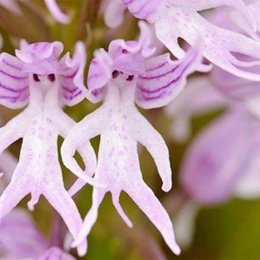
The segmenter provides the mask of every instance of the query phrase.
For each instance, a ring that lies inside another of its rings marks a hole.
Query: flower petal
[[[259,81],[260,77],[257,73],[249,72],[243,68],[255,65],[255,63],[250,61],[248,62],[237,59],[233,54],[236,53],[250,57],[257,61],[260,59],[260,43],[241,34],[220,28],[208,22],[196,12],[186,9],[170,6],[166,12],[162,14],[155,24],[156,31],[158,37],[173,54],[179,58],[183,58],[183,51],[179,46],[177,40],[179,37],[183,39],[193,46],[198,35],[201,34],[205,44],[203,51],[203,55],[214,64],[235,75],[246,79]],[[175,25],[174,29],[172,26],[173,22]]]
[[[20,15],[21,14],[21,10],[19,4],[18,5],[17,0],[0,0],[0,5],[9,10],[15,13],[16,14]]]
[[[259,163],[260,147],[259,130],[260,128],[259,121],[256,121],[255,133],[251,136],[252,148],[250,151],[250,159],[246,168],[243,175],[238,181],[236,185],[234,193],[235,193],[235,196],[248,199],[259,198],[260,194],[260,161]]]
[[[174,6],[187,8],[192,10],[195,11],[200,11],[204,10],[218,7],[222,6],[226,6],[231,7],[240,13],[248,22],[253,29],[256,30],[256,21],[253,15],[253,14],[246,4],[245,4],[243,0],[209,0],[205,1],[195,0],[190,1],[187,5],[187,1],[183,0],[174,0]],[[171,3],[171,1],[168,2]]]
[[[25,134],[26,128],[27,118],[27,114],[26,112],[22,112],[17,116],[12,119],[4,126],[0,128],[0,154],[8,147],[13,143],[19,139]]]
[[[31,218],[27,213],[27,212],[21,209],[16,209],[6,216],[2,221],[0,228],[0,234],[1,252],[5,251],[4,255],[13,259],[36,258],[46,250],[48,246],[48,242],[46,240],[35,226]]]
[[[98,210],[101,203],[104,197],[105,193],[103,190],[100,190],[96,188],[93,189],[92,200],[92,205],[85,218],[84,219],[83,226],[78,235],[76,239],[72,245],[74,247],[78,246],[78,244],[83,243],[81,242],[85,240],[85,238],[90,232],[97,219],[98,215]]]
[[[46,4],[46,5],[53,16],[57,21],[61,23],[66,24],[70,22],[70,18],[62,12],[56,2],[56,0],[44,0]]]
[[[91,102],[95,103],[99,102],[103,99],[105,92],[105,87],[107,83],[111,80],[112,76],[112,68],[113,62],[108,54],[103,48],[95,52],[95,57],[90,64],[88,75],[88,86],[89,92],[87,93],[87,97]]]
[[[40,117],[35,111],[35,107],[31,108],[30,107],[12,120],[4,127],[0,128],[3,132],[2,136],[0,132],[0,144],[2,145],[6,140],[10,143],[4,134],[4,130],[9,131],[8,134],[15,130],[15,125],[26,127],[26,132],[22,134],[23,140],[19,161],[12,178],[11,182],[3,192],[0,198],[0,219],[10,212],[19,202],[22,198],[31,192],[31,199],[28,203],[29,209],[33,210],[34,206],[38,201],[39,198],[42,194],[58,212],[63,218],[74,238],[81,228],[82,222],[78,211],[75,204],[64,187],[61,169],[59,163],[57,149],[57,136],[58,138],[57,128],[53,121],[47,117]],[[85,254],[86,246],[84,242],[77,248],[80,255]],[[55,114],[53,107],[49,107],[51,113]],[[19,136],[21,131],[17,131],[16,135]],[[20,120],[23,120],[22,124]]]
[[[244,172],[249,159],[251,146],[249,140],[252,131],[250,122],[250,118],[247,117],[247,114],[240,110],[231,111],[212,123],[212,124],[199,134],[186,154],[181,172],[181,181],[183,189],[194,199],[203,203],[218,203],[224,201],[229,198],[232,194],[237,181]]]
[[[201,62],[201,58],[200,51],[195,48],[189,51],[184,59],[180,61],[172,61],[169,56],[169,54],[162,55],[152,59],[148,60],[145,64],[145,73],[138,76],[137,84],[136,101],[138,105],[144,108],[152,108],[164,106],[174,99],[183,89],[186,83],[186,77],[196,69]]]
[[[122,0],[108,0],[104,6],[104,19],[107,26],[111,28],[115,28],[122,24],[124,17],[124,13],[126,9],[126,7],[122,4]]]
[[[196,226],[196,218],[198,213],[200,209],[200,205],[199,205],[193,201],[188,201],[183,203],[185,204],[181,207],[180,211],[178,211],[173,220],[175,229],[176,239],[182,248],[188,249],[191,245],[193,241],[195,228]]]
[[[69,54],[65,55],[60,61],[60,70],[62,89],[62,95],[63,101],[67,106],[72,106],[78,103],[84,99],[85,95],[86,89],[84,85],[84,77],[83,79],[85,65],[86,61],[86,53],[84,45],[82,42],[78,42],[76,45],[75,53],[72,59],[69,56]]]
[[[33,72],[38,73],[34,70],[39,70],[38,74],[44,74],[53,73],[57,69],[55,68],[47,68],[42,65],[46,65],[44,63],[44,61],[49,61],[49,64],[51,64],[56,60],[57,60],[63,50],[63,45],[62,43],[57,41],[53,42],[39,42],[31,44],[26,43],[25,41],[21,41],[20,48],[15,51],[17,57],[24,63],[23,67],[23,71],[26,72]],[[27,64],[27,66],[24,65]],[[34,65],[36,64],[37,66]]]
[[[143,181],[138,159],[137,146],[137,140],[144,144],[155,160],[163,182],[162,188],[167,192],[171,187],[171,170],[169,162],[169,156],[167,147],[159,133],[153,128],[137,110],[133,105],[122,106],[119,113],[118,108],[113,104],[108,105],[108,100],[100,110],[104,116],[110,120],[108,121],[102,120],[106,127],[99,129],[101,136],[101,140],[99,150],[98,164],[95,176],[96,182],[104,184],[104,187],[94,187],[92,206],[84,221],[83,227],[79,235],[74,244],[76,245],[83,240],[86,235],[88,235],[97,218],[98,208],[106,192],[111,192],[113,203],[120,215],[127,225],[132,226],[131,222],[123,210],[119,202],[120,192],[125,191],[138,205],[162,234],[166,242],[173,251],[178,255],[179,249],[174,240],[174,236],[171,222],[166,212],[153,193]],[[88,132],[88,126],[86,123],[84,129],[82,123],[82,132]],[[69,134],[68,139],[74,139]],[[74,132],[75,139],[78,133]],[[112,85],[109,90],[113,92]],[[93,125],[88,121],[89,127]],[[94,127],[96,127],[97,123],[94,123]]]
[[[59,248],[55,247],[51,247],[42,255],[36,260],[75,260],[75,258],[71,255],[68,254]]]
[[[129,133],[130,137],[139,142],[145,147],[152,156],[155,162],[162,181],[163,182],[162,189],[167,192],[171,189],[172,185],[172,175],[169,157],[169,152],[166,144],[162,137],[152,126],[136,109],[132,108],[129,112],[129,115],[126,120],[126,123],[131,130]]]
[[[180,247],[176,244],[173,229],[172,223],[166,211],[163,207],[150,188],[144,183],[133,182],[125,188],[125,190],[133,200],[146,215],[161,233],[166,243],[169,247],[176,255],[180,255]]]
[[[109,120],[106,110],[101,108],[88,115],[79,123],[74,126],[68,134],[62,145],[61,150],[62,159],[66,167],[73,173],[83,180],[93,185],[97,184],[87,175],[84,172],[73,157],[77,150],[82,153],[79,153],[84,156],[83,159],[86,158],[85,162],[87,167],[90,165],[90,169],[93,171],[96,165],[96,160],[94,151],[89,142],[89,140],[98,135],[99,135],[100,131],[105,128]],[[84,148],[86,152],[82,151]],[[93,172],[88,171],[92,174]]]
[[[138,18],[143,19],[145,19],[151,23],[155,21],[162,9],[164,4],[164,1],[162,0],[122,0],[122,2],[126,5],[129,10],[131,14]]]
[[[29,95],[29,78],[26,74],[21,71],[23,66],[21,62],[17,58],[6,53],[1,53],[0,56],[0,104],[1,104],[9,108],[14,109],[20,108],[24,106],[28,103]]]

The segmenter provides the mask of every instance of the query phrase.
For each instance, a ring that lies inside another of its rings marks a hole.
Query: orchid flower
[[[183,92],[178,99],[167,107],[167,114],[175,118],[173,124],[172,131],[173,136],[177,136],[173,131],[181,129],[189,136],[190,132],[189,120],[195,115],[201,115],[216,109],[225,109],[224,115],[222,115],[199,133],[198,137],[195,138],[184,159],[183,166],[181,172],[181,184],[186,193],[192,198],[203,204],[209,203],[211,204],[224,201],[233,195],[236,185],[242,176],[246,176],[248,172],[253,172],[247,177],[257,176],[258,147],[259,145],[258,135],[260,124],[259,120],[255,117],[256,115],[249,105],[246,98],[256,94],[256,89],[251,87],[251,82],[243,86],[247,93],[244,97],[244,100],[233,98],[239,96],[240,92],[235,90],[237,85],[236,80],[226,80],[227,73],[223,72],[224,74],[222,80],[224,86],[226,81],[235,83],[233,87],[230,86],[229,90],[234,89],[234,95],[223,95],[226,93],[220,93],[214,86],[215,82],[211,80],[209,76],[202,76],[192,79],[189,86]],[[248,193],[257,194],[256,189],[248,189]],[[240,186],[244,183],[248,183],[245,181],[241,182]],[[247,170],[252,167],[256,170]],[[220,148],[225,144],[225,149]],[[256,187],[258,182],[254,182]],[[231,74],[230,77],[235,78]]]
[[[260,125],[259,119],[255,116],[260,116],[249,104],[252,104],[253,97],[258,98],[258,112],[259,110],[259,90],[257,90],[257,83],[239,79],[219,69],[213,69],[212,73],[206,77],[199,77],[191,80],[190,84],[176,101],[177,105],[175,108],[173,103],[167,109],[167,113],[176,117],[172,126],[176,124],[181,126],[174,127],[172,131],[182,127],[187,134],[189,129],[188,123],[192,115],[200,115],[208,112],[213,109],[225,108],[225,112],[218,118],[214,120],[199,133],[188,149],[184,158],[180,173],[180,182],[182,194],[190,199],[185,204],[182,209],[174,219],[177,242],[179,242],[183,247],[191,245],[196,215],[202,206],[212,205],[222,203],[234,197],[238,197],[248,199],[259,198],[260,194],[260,166],[259,162],[260,150],[260,141],[259,137]],[[215,87],[216,82],[223,85],[220,93]],[[219,80],[212,80],[212,77]]]
[[[56,20],[57,21],[61,23],[66,24],[70,22],[70,18],[61,11],[56,2],[56,0],[44,0],[47,7],[52,15]],[[0,0],[0,5],[1,5],[7,9],[17,14],[21,14],[21,12],[19,4],[18,5],[17,0]]]
[[[81,101],[84,97],[83,72],[85,61],[85,53],[83,44],[78,43],[73,60],[67,54],[59,60],[63,47],[61,42],[44,42],[29,44],[22,42],[20,50],[16,50],[16,57],[3,52],[0,56],[1,69],[0,74],[0,103],[12,109],[20,108],[28,104],[25,110],[12,119],[4,126],[0,128],[0,153],[18,139],[23,138],[19,161],[13,174],[11,182],[3,192],[0,198],[0,219],[9,213],[19,202],[25,196],[30,193],[32,197],[27,206],[32,210],[39,199],[40,195],[44,195],[49,202],[60,214],[74,237],[80,230],[82,222],[76,206],[64,187],[61,170],[58,159],[57,142],[58,135],[65,138],[75,122],[63,112],[61,105],[67,105],[71,106]],[[90,177],[95,167],[95,154],[90,144],[86,143],[86,147],[81,147],[79,151],[88,168],[86,172],[78,175],[86,181],[92,182]],[[78,249],[80,255],[84,254],[85,248],[84,242]]]
[[[260,150],[260,141],[259,137],[260,125],[259,119],[256,119],[247,109],[236,106],[232,108],[218,119],[213,121],[209,126],[202,130],[189,147],[184,158],[180,174],[180,179],[182,192],[190,199],[174,219],[177,241],[183,246],[188,246],[191,244],[196,216],[202,206],[211,206],[217,204],[223,203],[234,197],[238,197],[246,199],[259,198],[260,194],[260,166],[259,162]]]
[[[4,217],[0,226],[0,242],[1,246],[0,251],[0,258],[8,260],[21,259],[26,259],[31,260],[35,259],[42,260],[49,260],[47,259],[58,260],[60,259],[65,260],[72,260],[76,259],[64,251],[60,248],[53,246],[42,234],[38,229],[33,222],[31,217],[25,210],[21,209],[17,209],[13,211],[5,217]]]
[[[27,212],[21,209],[16,209],[9,214],[5,217],[3,219],[0,226],[0,242],[1,246],[0,253],[0,259],[35,259],[44,253],[49,247],[48,242],[36,227],[31,218]]]
[[[242,34],[225,29],[215,25],[204,18],[200,11],[223,6],[231,7],[242,15],[244,23],[253,31],[257,31],[257,23],[252,11],[242,0],[209,0],[205,1],[197,0],[188,1],[184,0],[123,0],[120,4],[118,0],[109,2],[113,5],[115,10],[119,10],[118,17],[122,17],[124,11],[127,7],[132,15],[140,19],[144,19],[153,24],[158,38],[177,58],[183,58],[185,54],[184,50],[180,46],[178,42],[178,38],[182,38],[189,44],[194,46],[198,34],[202,35],[205,45],[203,54],[209,61],[227,71],[237,76],[252,80],[260,80],[259,74],[247,71],[246,68],[259,64],[260,54],[260,43]],[[109,7],[105,16],[108,25],[113,26],[112,20],[114,19]],[[255,61],[244,61],[237,58],[234,54],[235,53],[253,58]],[[204,71],[209,69],[210,66],[200,66],[199,70]],[[123,19],[117,18],[117,22]],[[113,25],[118,25],[118,22]]]
[[[181,182],[186,194],[189,194],[193,199],[205,204],[211,204],[224,201],[233,195],[234,188],[239,179],[247,170],[254,147],[257,131],[259,131],[260,123],[250,117],[246,112],[239,109],[233,109],[227,112],[199,134],[186,154],[181,172]],[[221,149],[224,145],[226,149]]]
[[[92,206],[84,221],[84,225],[74,245],[78,245],[89,233],[97,218],[99,206],[107,192],[111,192],[113,203],[119,213],[128,226],[133,225],[121,207],[119,200],[121,191],[125,191],[148,217],[161,233],[166,243],[174,253],[179,254],[180,250],[175,242],[172,224],[167,213],[149,187],[143,181],[138,158],[137,147],[138,142],[144,145],[154,158],[162,181],[162,190],[170,191],[172,184],[168,149],[162,137],[150,124],[137,109],[134,102],[144,108],[153,108],[163,106],[170,102],[184,87],[187,75],[191,73],[201,61],[201,56],[196,49],[190,50],[182,61],[172,61],[167,54],[152,58],[153,49],[149,48],[149,29],[141,22],[141,35],[138,41],[131,41],[115,40],[110,43],[107,53],[103,48],[97,51],[93,60],[90,65],[88,79],[89,90],[88,97],[93,103],[103,100],[102,106],[87,116],[72,129],[62,145],[61,151],[64,163],[71,171],[77,171],[74,159],[71,157],[81,142],[88,141],[97,135],[101,135],[97,166],[94,179],[103,186],[93,188]],[[82,186],[82,181],[78,180],[72,188],[73,194]]]

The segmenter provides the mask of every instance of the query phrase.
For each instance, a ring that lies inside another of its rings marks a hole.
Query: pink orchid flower
[[[260,165],[259,161],[260,151],[260,141],[259,137],[260,125],[259,119],[255,110],[250,106],[253,96],[258,97],[258,109],[259,107],[259,89],[256,88],[256,83],[236,78],[226,72],[217,70],[217,73],[220,77],[218,83],[222,82],[223,86],[220,93],[214,86],[215,81],[210,76],[199,77],[192,79],[179,98],[167,108],[167,113],[175,118],[171,132],[175,138],[181,136],[184,141],[191,133],[190,119],[194,116],[202,115],[218,109],[225,110],[224,113],[214,120],[199,133],[192,142],[184,157],[180,173],[180,183],[182,194],[189,198],[182,209],[174,219],[177,242],[183,247],[191,245],[196,217],[199,210],[202,207],[223,203],[235,197],[246,199],[259,198],[260,194]],[[213,69],[214,78],[216,76]],[[182,135],[176,133],[182,132]]]
[[[87,141],[100,134],[101,138],[98,156],[98,162],[94,179],[104,187],[94,187],[91,208],[84,220],[84,225],[74,245],[80,244],[89,233],[97,218],[99,206],[107,192],[111,192],[113,203],[119,213],[128,226],[132,228],[132,223],[122,209],[119,200],[121,191],[125,191],[148,217],[161,233],[166,243],[174,253],[179,254],[180,250],[175,241],[172,224],[168,215],[152,191],[143,180],[138,158],[137,143],[140,142],[151,154],[154,159],[163,183],[162,190],[169,191],[172,185],[171,172],[168,149],[162,137],[149,123],[136,108],[135,103],[144,108],[154,108],[166,105],[181,92],[186,82],[186,78],[201,62],[200,53],[195,49],[190,50],[182,61],[172,61],[167,53],[157,57],[151,57],[154,50],[149,47],[149,31],[144,24],[140,24],[141,28],[141,35],[138,41],[131,41],[115,40],[110,43],[107,53],[103,48],[97,51],[89,69],[88,80],[89,89],[88,98],[93,102],[103,101],[102,106],[87,116],[72,129],[65,140],[61,149],[64,163],[71,171],[77,171],[74,159],[71,157],[82,141]],[[83,185],[80,180],[71,188],[73,194]]]
[[[30,193],[32,198],[28,203],[28,208],[33,209],[40,196],[44,195],[49,202],[60,214],[74,237],[75,237],[83,224],[75,204],[64,187],[58,156],[57,139],[60,134],[64,139],[75,122],[63,112],[61,105],[73,105],[81,101],[84,97],[83,71],[85,63],[85,50],[82,44],[78,43],[73,60],[67,54],[59,60],[63,47],[61,42],[42,42],[29,45],[23,41],[20,50],[16,50],[16,57],[3,52],[0,56],[0,104],[13,109],[27,106],[25,110],[12,119],[4,126],[0,128],[0,153],[17,140],[23,138],[19,161],[9,184],[0,197],[0,219],[9,213],[19,202],[25,196]],[[87,172],[92,173],[95,167],[95,154],[90,144],[86,143],[86,147],[80,150],[82,156],[88,168]],[[86,248],[83,242],[78,248],[79,254],[84,255]],[[79,177],[91,182],[91,177],[83,172]]]
[[[0,242],[1,246],[0,251],[0,258],[7,260],[22,259],[35,260],[33,259],[42,260],[49,260],[47,259],[56,260],[75,260],[75,258],[67,253],[62,249],[51,244],[51,242],[46,239],[36,226],[33,221],[31,217],[25,210],[21,209],[16,209],[7,215],[9,216],[4,217],[0,226]]]
[[[122,0],[122,2],[115,0],[109,2],[113,7],[108,7],[105,15],[107,24],[111,26],[117,26],[122,19],[122,15],[127,7],[132,15],[140,19],[144,19],[153,24],[158,38],[177,58],[183,58],[185,54],[184,50],[179,46],[178,39],[180,38],[184,39],[189,44],[193,46],[199,33],[202,37],[205,45],[203,52],[204,57],[217,66],[237,76],[252,80],[260,80],[259,74],[248,71],[246,68],[259,64],[260,54],[260,45],[259,41],[250,38],[240,33],[225,29],[215,25],[204,18],[201,11],[224,6],[230,7],[240,13],[246,28],[250,28],[250,32],[255,32],[257,29],[257,23],[251,8],[245,4],[242,0],[209,0],[205,1],[197,0],[183,0]],[[245,56],[252,57],[253,61],[245,61],[238,59],[234,53],[240,54]],[[118,10],[116,23],[112,23],[116,14],[110,10]],[[211,67],[205,66],[200,66],[199,70],[205,71]]]

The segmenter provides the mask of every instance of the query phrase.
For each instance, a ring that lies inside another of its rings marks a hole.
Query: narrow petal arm
[[[132,115],[132,119],[129,123],[132,129],[131,134],[135,140],[139,141],[149,152],[152,156],[155,161],[158,171],[163,183],[162,190],[167,191],[171,190],[172,184],[172,176],[171,178],[172,173],[170,164],[168,147],[159,132],[155,129],[153,127],[138,111],[133,109],[131,112]]]
[[[75,166],[73,167],[78,170],[73,173],[79,172],[78,173],[78,177],[84,176],[84,179],[87,178],[86,180],[90,181],[89,177],[87,177],[93,174],[96,167],[96,156],[94,150],[91,145],[89,141],[87,141],[79,144],[79,146],[73,151],[69,149],[70,147],[64,152],[64,157],[69,159],[71,164]],[[55,122],[57,123],[59,131],[59,134],[64,138],[66,138],[70,131],[76,123],[75,122],[75,121],[68,116],[60,109],[57,109],[52,113],[55,118]],[[83,172],[83,171],[78,164],[75,158],[73,157],[77,149],[84,162],[86,173]]]
[[[89,163],[91,170],[94,170],[96,165],[96,159],[94,151],[89,142],[90,139],[98,135],[106,125],[107,119],[108,117],[104,116],[104,112],[102,108],[100,108],[86,117],[79,123],[74,126],[69,133],[63,143],[61,149],[61,153],[63,161],[66,167],[81,178],[86,179],[82,175],[82,170],[73,157],[77,149],[81,154],[82,150],[82,144],[87,144],[87,153],[85,157],[90,159],[87,159],[87,163]],[[85,152],[82,153],[85,154]]]
[[[19,139],[24,136],[25,129],[26,127],[26,123],[24,123],[26,120],[25,112],[22,112],[17,116],[12,119],[4,126],[0,128],[0,154],[9,146],[13,143]]]

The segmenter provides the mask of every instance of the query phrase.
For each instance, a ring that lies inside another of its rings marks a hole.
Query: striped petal
[[[86,89],[84,83],[84,77],[83,79],[85,65],[86,61],[86,53],[85,48],[83,43],[79,42],[76,45],[75,53],[72,59],[69,56],[69,54],[65,55],[60,61],[60,75],[62,87],[61,93],[62,99],[65,105],[72,106],[82,101],[85,97],[85,93]]]
[[[171,61],[169,54],[162,55],[151,59],[145,62],[145,73],[140,75],[137,80],[136,101],[138,105],[144,108],[150,108],[161,107],[166,105],[176,97],[183,89],[186,83],[187,76],[191,73],[197,68],[200,63],[201,59],[200,51],[195,48],[189,51],[184,59],[180,61]]]
[[[0,56],[0,104],[12,109],[20,108],[24,106],[28,103],[29,97],[29,79],[27,74],[23,72],[23,66],[22,62],[18,59],[6,53],[2,53]]]

